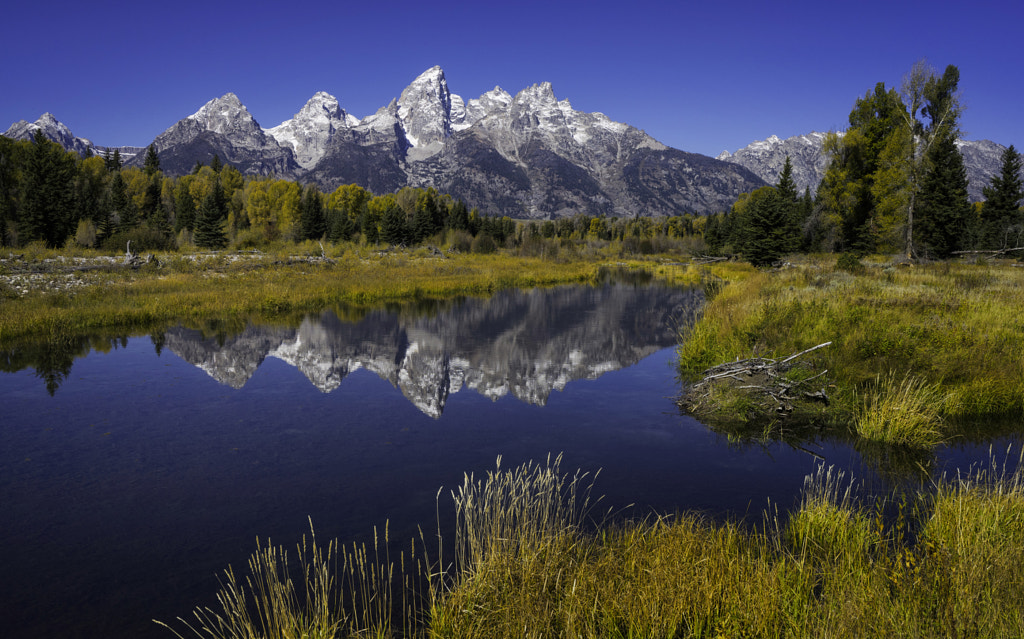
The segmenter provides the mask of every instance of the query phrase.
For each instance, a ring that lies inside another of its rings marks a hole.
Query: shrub
[[[129,240],[131,244],[131,252],[138,253],[144,251],[162,251],[175,249],[175,243],[173,239],[159,230],[146,226],[141,226],[129,230],[116,233],[105,239],[102,244],[103,250],[120,252],[126,250]]]
[[[473,240],[471,246],[472,253],[485,254],[495,253],[497,247],[493,238],[489,235],[484,233],[479,233]]]
[[[835,268],[855,275],[859,275],[865,273],[865,267],[854,253],[845,252],[838,257]]]

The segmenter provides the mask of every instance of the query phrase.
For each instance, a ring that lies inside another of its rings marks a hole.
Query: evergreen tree
[[[60,145],[46,139],[41,130],[36,130],[32,147],[24,167],[23,184],[23,207],[21,219],[20,240],[24,242],[42,239],[49,247],[61,247],[78,222],[74,218],[74,191],[77,169],[75,155],[64,150]]]
[[[794,249],[797,238],[792,232],[791,223],[792,219],[786,202],[776,189],[769,187],[762,187],[766,190],[763,196],[752,199],[747,215],[750,232],[744,253],[750,263],[756,267],[769,266]]]
[[[174,229],[175,233],[179,232],[183,229],[187,229],[191,231],[194,227],[196,222],[196,209],[195,202],[188,187],[189,182],[180,179],[175,192],[175,220]]]
[[[409,243],[409,231],[405,213],[396,203],[388,207],[381,220],[381,228],[380,239],[385,242],[392,245],[400,245]]]
[[[18,217],[18,196],[19,186],[18,174],[21,164],[21,150],[25,145],[0,135],[0,245],[8,246],[14,244]]]
[[[113,154],[110,170],[115,171],[120,171],[122,167],[122,162],[119,149],[115,147]]]
[[[118,216],[117,230],[124,231],[134,228],[138,222],[134,206],[129,197],[127,191],[127,185],[120,171],[116,171],[111,181],[109,189],[110,194],[109,198],[111,214]]]
[[[205,248],[223,248],[227,243],[222,224],[223,220],[227,217],[227,207],[223,190],[218,179],[214,180],[212,186],[199,207],[196,215],[195,236],[194,241],[197,246]]]
[[[985,200],[982,206],[979,239],[982,247],[996,249],[1006,248],[1015,244],[1020,232],[1014,233],[1014,227],[1020,227],[1024,221],[1020,208],[1024,193],[1021,177],[1022,158],[1012,144],[1003,152],[1000,172],[991,178],[989,186],[982,189]]]
[[[350,241],[356,230],[355,223],[349,218],[348,213],[335,211],[331,214],[330,228],[328,232],[328,239],[333,242],[346,241]]]
[[[790,157],[787,155],[785,161],[784,166],[779,175],[779,180],[776,187],[776,191],[783,201],[796,203],[798,198],[798,193],[797,188],[792,176],[792,165]]]
[[[212,168],[215,173],[219,173],[222,167],[222,164],[219,155],[215,154],[212,159],[210,163],[210,167]]]
[[[454,203],[449,213],[448,222],[449,227],[456,230],[468,230],[469,222],[468,210],[464,202],[460,199]],[[550,238],[553,234],[554,226],[550,224],[551,235],[545,236]]]
[[[144,170],[147,175],[151,177],[160,170],[160,161],[155,148],[155,144],[150,144],[147,150],[144,162]]]
[[[162,178],[159,173],[149,176],[143,196],[143,204],[140,212],[144,220],[148,222],[161,222],[160,218],[164,217],[161,202],[161,186]]]
[[[376,221],[369,207],[364,207],[361,212],[359,224],[360,231],[367,244],[375,244],[381,239]]]
[[[315,185],[310,185],[304,191],[300,205],[301,226],[300,235],[302,240],[320,240],[326,235],[327,229],[326,220],[323,207],[323,200],[319,191]]]
[[[953,252],[964,248],[970,211],[970,204],[967,190],[968,180],[962,156],[955,143],[955,137],[947,135],[931,147],[928,169],[925,174],[921,185],[916,244],[921,252],[931,257],[945,259],[951,256]]]

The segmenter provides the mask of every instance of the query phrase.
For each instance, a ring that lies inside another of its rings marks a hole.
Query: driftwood
[[[1024,251],[1024,247],[1016,247],[1012,248],[997,249],[985,250],[973,250],[955,251],[951,253],[954,255],[966,256],[970,255],[983,256],[993,258],[1007,255],[1009,253]]]
[[[795,401],[802,400],[818,401],[828,404],[829,399],[823,386],[815,390],[812,382],[824,376],[828,370],[798,381],[787,380],[784,374],[798,364],[795,360],[813,351],[829,346],[833,342],[826,342],[781,359],[761,358],[740,359],[704,370],[703,378],[691,386],[680,402],[683,407],[698,412],[716,384],[725,384],[732,388],[761,398],[779,415],[787,415],[793,411]]]

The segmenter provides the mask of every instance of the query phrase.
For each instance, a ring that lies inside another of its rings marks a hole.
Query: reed
[[[761,527],[728,521],[716,523],[693,512],[633,521],[603,519],[588,525],[593,481],[585,473],[561,474],[559,457],[506,470],[499,464],[480,481],[469,475],[452,495],[457,511],[454,564],[444,565],[440,548],[434,562],[423,562],[414,542],[410,561],[391,562],[384,544],[340,550],[336,541],[323,550],[312,536],[298,545],[299,570],[289,569],[287,553],[268,544],[253,555],[244,582],[229,569],[218,599],[223,611],[196,610],[193,622],[180,621],[193,637],[453,637],[845,637],[886,636],[998,638],[1024,634],[1024,580],[1018,567],[1024,562],[1024,454],[1013,472],[992,468],[937,479],[916,493],[872,499],[859,498],[855,483],[824,465],[806,479],[800,504],[784,520],[766,510]]]
[[[922,448],[929,448],[941,443],[943,437],[941,416],[943,396],[938,385],[926,383],[922,378],[908,374],[899,379],[892,370],[887,375],[877,377],[873,386],[867,389],[855,426],[857,433],[863,438],[881,443]]]

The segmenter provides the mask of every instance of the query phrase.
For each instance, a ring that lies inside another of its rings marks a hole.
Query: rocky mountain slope
[[[716,159],[738,164],[747,168],[769,184],[775,184],[788,154],[792,163],[794,180],[799,190],[810,188],[813,194],[828,168],[829,158],[821,151],[821,145],[826,133],[812,132],[805,135],[791,137],[783,140],[773,135],[763,141],[756,141],[734,153],[723,151]],[[968,141],[960,139],[958,146],[962,154],[969,181],[968,193],[971,201],[979,201],[983,199],[982,189],[989,185],[991,178],[999,172],[1001,165],[1001,156],[1006,147],[989,140]]]
[[[58,143],[67,150],[74,151],[84,156],[93,145],[90,140],[74,136],[68,127],[56,119],[53,114],[48,112],[41,115],[36,121],[31,123],[23,120],[14,123],[2,134],[6,137],[18,140],[30,140],[34,138],[36,131],[41,131],[48,140]]]
[[[536,84],[512,95],[499,88],[467,101],[450,91],[441,67],[432,67],[415,79],[389,104],[361,119],[351,116],[330,93],[318,92],[291,119],[264,130],[236,96],[228,92],[171,126],[153,141],[165,172],[173,175],[189,173],[197,162],[208,163],[214,155],[248,175],[272,175],[319,184],[325,191],[354,182],[376,193],[393,192],[405,186],[433,186],[479,208],[485,214],[527,218],[549,218],[581,213],[617,216],[652,216],[723,210],[741,193],[762,186],[764,182],[744,167],[667,147],[633,126],[612,121],[603,114],[576,111],[567,100],[557,100],[549,83]],[[76,147],[69,131],[61,143],[83,151],[88,140]],[[143,153],[131,158],[126,164],[142,166]]]

